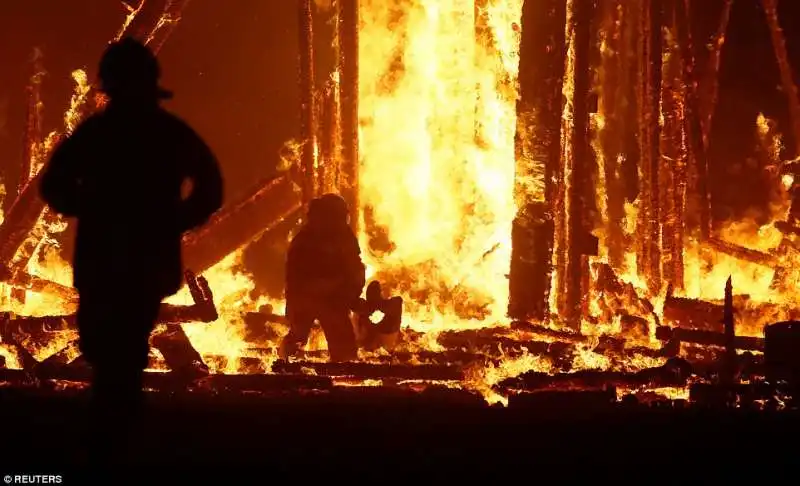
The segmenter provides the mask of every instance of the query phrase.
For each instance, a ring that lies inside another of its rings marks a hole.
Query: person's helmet
[[[379,281],[371,281],[367,287],[365,295],[368,302],[375,302],[383,299],[381,285]]]
[[[101,58],[98,75],[101,85],[101,89],[110,97],[131,95],[142,96],[152,96],[159,99],[172,98],[172,93],[161,89],[158,84],[161,72],[157,58],[150,49],[140,42],[132,38],[126,38],[110,44]]]
[[[330,224],[342,223],[347,224],[349,215],[349,211],[345,200],[340,196],[336,194],[326,194],[318,198],[312,200],[309,205],[308,216],[309,221],[313,224],[322,223],[327,225]]]

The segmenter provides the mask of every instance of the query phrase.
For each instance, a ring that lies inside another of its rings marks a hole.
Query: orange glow
[[[507,315],[511,225],[519,207],[515,195],[515,166],[529,161],[515,161],[516,106],[522,0],[484,0],[476,10],[474,0],[361,0],[359,55],[359,198],[364,219],[360,239],[369,277],[379,279],[405,301],[404,330],[425,333],[399,346],[413,353],[445,351],[437,339],[443,331],[497,327],[519,342],[552,342],[555,338],[510,330]],[[220,317],[216,322],[183,324],[186,334],[213,373],[240,373],[239,358],[259,358],[266,370],[277,357],[273,352],[286,329],[276,326],[278,337],[257,345],[247,342],[244,315],[268,303],[276,314],[283,314],[284,303],[250,295],[256,284],[241,263],[242,248],[205,271]],[[738,334],[761,336],[763,323],[785,318],[796,301],[797,273],[786,275],[782,285],[774,285],[774,268],[734,258],[688,237],[684,243],[685,288],[679,296],[708,300],[722,300],[725,281],[732,275],[735,295],[749,295],[748,305],[779,303],[779,310],[755,322],[737,321]],[[614,269],[621,281],[632,285],[640,299],[646,296],[654,311],[646,317],[648,335],[623,336],[620,314],[607,321],[585,323],[571,359],[571,370],[600,369],[634,371],[663,364],[665,359],[632,354],[621,358],[596,352],[602,335],[628,339],[628,344],[658,349],[655,326],[662,322],[666,288],[650,296],[636,269],[636,255],[630,244],[623,268]],[[786,218],[790,203],[786,189],[794,182],[792,174],[776,178],[778,196],[771,202],[771,224],[760,226],[753,219],[725,224],[715,237],[744,247],[775,255],[785,268],[798,268],[797,253],[777,250],[784,237],[772,224]],[[464,382],[456,385],[478,392],[491,402],[508,403],[492,386],[526,371],[553,372],[560,369],[550,358],[527,351],[505,354],[496,361],[467,368]],[[54,235],[67,228],[64,220],[41,216],[30,236],[35,248],[26,269],[30,275],[71,286],[71,268],[59,255]],[[575,28],[572,24],[572,0],[567,0],[566,55],[561,124],[563,180],[569,181],[574,165],[569,141],[573,125]],[[74,313],[75,305],[60,295],[27,290],[24,301],[13,299],[11,284],[0,284],[0,304],[5,312],[33,316]],[[83,70],[72,72],[75,88],[64,116],[63,134],[51,133],[37,149],[32,170],[38,171],[58,137],[70,134],[80,121],[91,87]],[[756,135],[774,167],[780,167],[781,137],[762,114],[755,122]],[[598,169],[596,200],[601,219],[609,219],[604,164],[622,162],[605,156],[597,139],[592,141]],[[57,352],[77,337],[73,331],[56,334],[47,344],[22,343],[39,361]],[[642,229],[637,227],[641,201],[626,202],[622,232],[633,242]],[[291,140],[281,155],[282,170],[299,162],[301,144]],[[0,352],[9,368],[21,368],[20,360],[9,343],[0,343]],[[625,390],[686,399],[686,388]],[[382,230],[391,242],[390,248],[370,248],[370,230]],[[595,137],[607,127],[603,105],[589,120]],[[117,39],[124,33],[145,3],[129,6]],[[609,262],[602,228],[594,230],[601,242],[599,256],[591,258],[592,264]],[[194,303],[186,287],[166,302],[185,306]],[[306,350],[325,350],[324,335],[315,331]],[[382,380],[343,381],[340,386],[383,386]],[[601,315],[599,291],[589,299],[592,317]],[[608,37],[600,34],[598,47],[604,55],[612,55]],[[361,352],[360,359],[377,361],[388,351]],[[526,188],[540,195],[543,180],[525,181]],[[154,350],[154,370],[167,371],[161,356]],[[560,187],[561,200],[567,203],[568,188]],[[172,18],[162,18],[158,26],[178,21]],[[557,319],[542,325],[558,328]],[[567,214],[561,232],[570,227]],[[569,240],[556,235],[557,245]],[[553,271],[553,288],[560,277]]]

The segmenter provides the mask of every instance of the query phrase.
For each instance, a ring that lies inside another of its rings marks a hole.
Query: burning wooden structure
[[[504,394],[564,388],[683,388],[698,377],[734,387],[740,378],[752,379],[765,375],[761,354],[767,347],[762,337],[737,335],[734,318],[762,324],[800,318],[792,308],[733,294],[737,279],[729,280],[721,303],[688,294],[687,249],[695,244],[702,259],[711,251],[775,270],[798,257],[793,226],[779,225],[785,240],[775,251],[754,250],[726,240],[711,231],[707,153],[718,88],[717,71],[733,0],[724,1],[705,68],[697,69],[697,39],[691,39],[691,4],[682,0],[527,0],[518,2],[516,80],[498,83],[515,90],[513,153],[515,214],[510,224],[507,314],[513,324],[468,330],[446,329],[431,335],[404,328],[398,345],[369,355],[360,363],[320,364],[324,351],[307,350],[304,361],[288,363],[273,360],[285,319],[271,309],[246,314],[249,349],[237,359],[234,377],[210,373],[208,362],[230,358],[200,355],[187,335],[190,328],[220,317],[207,280],[190,273],[186,276],[194,306],[163,306],[162,326],[151,341],[173,373],[152,373],[154,382],[231,389],[257,389],[284,386],[321,389],[333,387],[332,377],[389,384],[409,381],[459,383],[483,392]],[[186,265],[201,274],[266,232],[286,231],[286,224],[297,220],[310,199],[330,190],[340,192],[350,204],[353,228],[369,238],[379,231],[362,196],[361,44],[359,39],[363,21],[357,0],[335,0],[327,11],[311,0],[298,0],[299,82],[302,92],[301,138],[296,166],[254,186],[246,196],[222,209],[205,227],[185,236]],[[37,171],[56,137],[46,144],[37,120],[41,69],[35,58],[31,81],[22,176],[14,201],[0,229],[0,262],[6,284],[16,288],[75,300],[72,289],[26,271],[36,249],[46,244],[55,216],[46,214],[36,195]],[[24,343],[74,328],[74,316],[19,317],[6,312],[0,322],[3,345],[15,347],[24,372],[8,371],[7,380],[65,379],[85,376],[73,342],[40,363],[27,351]],[[141,37],[158,51],[188,1],[142,0],[130,12],[116,38],[128,35]],[[795,127],[800,112],[773,0],[763,0]],[[80,116],[96,108],[92,88],[87,85],[74,99],[66,135]],[[487,15],[498,0],[476,0],[473,18],[476,39],[493,29]],[[319,52],[331,49],[332,66],[321,66]],[[324,32],[315,27],[319,16],[334,20]],[[577,371],[592,367],[587,352],[607,370]],[[776,271],[774,286],[781,287],[789,277]],[[461,280],[446,289],[457,300]],[[475,119],[476,144],[480,144],[480,119]],[[408,291],[402,299],[413,302],[415,293]],[[492,380],[487,370],[504,370]],[[392,273],[378,274],[391,283]],[[500,243],[480,255],[491,255]],[[486,49],[498,58],[500,49]]]

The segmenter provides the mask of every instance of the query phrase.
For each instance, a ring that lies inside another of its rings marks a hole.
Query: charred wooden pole
[[[685,188],[683,145],[683,76],[681,52],[676,42],[675,29],[676,15],[675,2],[680,0],[669,0],[665,2],[664,21],[664,53],[662,65],[662,77],[660,97],[661,103],[661,117],[663,124],[660,135],[660,144],[661,148],[659,178],[660,205],[662,213],[661,244],[664,255],[662,266],[662,274],[666,283],[678,289],[682,289],[684,284],[683,277],[683,192]]]
[[[690,29],[691,19],[688,0],[676,2],[677,12],[676,30],[683,60],[684,70],[683,79],[685,94],[684,115],[686,136],[690,159],[693,163],[696,176],[695,187],[699,227],[698,231],[701,241],[707,241],[711,234],[711,207],[708,177],[707,151],[703,141],[702,116],[700,109],[699,93],[695,71],[695,60]]]
[[[117,41],[127,37],[132,37],[142,42],[146,42],[149,36],[156,31],[160,20],[171,0],[138,0],[137,6],[133,7],[129,6],[129,17],[118,32],[114,39]]]
[[[723,6],[717,30],[712,41],[709,45],[709,57],[704,75],[698,89],[701,94],[699,101],[699,107],[703,122],[702,126],[704,145],[708,150],[711,131],[712,121],[718,98],[719,84],[719,72],[721,61],[721,55],[725,40],[733,4],[733,0],[725,0]]]
[[[625,75],[623,58],[625,54],[623,23],[625,19],[625,8],[621,1],[615,0],[602,1],[602,23],[600,29],[600,63],[597,80],[598,100],[598,111],[602,121],[598,134],[600,169],[605,183],[603,188],[598,190],[601,207],[605,207],[605,245],[607,249],[609,262],[613,268],[620,269],[624,266],[625,240],[624,229],[625,208],[623,176],[622,170],[623,148],[625,88]]]
[[[591,45],[591,25],[594,4],[592,0],[572,0],[567,3],[567,27],[566,34],[569,44],[566,72],[565,107],[562,117],[562,131],[565,177],[566,236],[564,240],[566,247],[566,261],[563,269],[562,290],[558,315],[571,327],[580,328],[582,293],[582,273],[584,256],[589,254],[591,236],[586,228],[584,214],[587,208],[585,193],[587,177],[591,170],[589,160],[591,149],[589,137],[589,115],[588,104],[591,87],[590,67]]]
[[[316,128],[316,110],[313,29],[312,0],[300,0],[299,5],[299,45],[300,49],[299,72],[301,103],[301,135],[302,145],[300,174],[301,172],[301,187],[304,205],[308,203],[315,195],[316,171],[317,166],[316,155],[317,151]]]
[[[160,17],[153,28],[149,31],[145,40],[146,44],[157,54],[165,43],[174,29],[181,20],[183,11],[188,5],[191,0],[167,0]]]
[[[795,143],[795,156],[800,155],[800,98],[798,98],[798,88],[794,81],[794,74],[790,64],[784,36],[778,17],[778,0],[762,0],[762,4],[764,8],[771,35],[772,42],[780,73],[783,90],[787,97],[791,119],[792,133]]]
[[[359,77],[358,73],[359,35],[359,0],[337,0],[337,20],[340,49],[339,65],[341,110],[341,149],[339,183],[340,193],[347,203],[350,210],[351,226],[357,234],[360,223],[358,174],[360,165],[359,152],[359,134],[358,99]]]
[[[639,108],[639,151],[640,155],[639,174],[639,218],[637,224],[639,235],[639,243],[637,255],[637,265],[639,274],[647,283],[650,292],[657,293],[661,287],[661,213],[659,205],[659,174],[660,152],[659,147],[660,125],[660,99],[662,39],[661,30],[661,2],[657,0],[646,0],[641,2],[639,76],[638,90]]]
[[[619,58],[621,75],[618,91],[622,103],[620,121],[621,127],[620,188],[624,197],[624,203],[636,203],[638,187],[638,167],[640,163],[638,123],[639,110],[638,87],[638,79],[640,32],[640,21],[641,13],[640,2],[626,2],[621,2],[622,12],[622,20],[620,50]],[[635,252],[637,247],[636,242],[636,221],[633,214],[626,211],[625,218],[625,244],[626,252]],[[629,263],[626,259],[616,270],[633,272],[636,268],[629,268]]]
[[[725,340],[725,358],[723,380],[726,384],[733,385],[736,380],[737,361],[735,325],[733,303],[732,279],[729,277],[726,283],[724,305],[724,319],[723,317]]]
[[[519,96],[516,107],[517,123],[515,138],[515,184],[516,200],[523,201],[512,225],[512,250],[509,280],[509,315],[516,319],[545,319],[549,314],[553,252],[555,232],[555,215],[564,213],[558,196],[563,177],[560,162],[560,136],[562,91],[565,60],[565,35],[566,9],[564,0],[528,0],[523,2],[519,66]]]

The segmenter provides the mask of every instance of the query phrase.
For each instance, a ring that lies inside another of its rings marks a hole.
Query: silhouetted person
[[[348,224],[348,209],[343,199],[336,194],[327,194],[312,201],[309,206],[307,223],[293,239],[288,250],[286,273],[286,314],[290,324],[290,331],[281,344],[280,354],[283,359],[292,356],[306,343],[315,321],[319,322],[325,334],[331,361],[349,361],[357,358],[357,343],[350,312],[357,304],[365,283],[365,268],[361,260],[358,240]]]
[[[202,224],[222,205],[222,180],[215,157],[198,135],[185,123],[160,107],[160,100],[172,95],[158,87],[160,70],[157,60],[147,47],[134,40],[126,39],[109,46],[99,65],[100,87],[110,100],[104,110],[89,117],[57,147],[44,170],[40,188],[42,199],[57,213],[77,219],[77,231],[73,261],[73,279],[80,298],[77,316],[81,351],[93,370],[92,393],[95,413],[110,414],[122,422],[118,414],[138,413],[143,397],[142,377],[148,362],[149,340],[163,298],[177,292],[182,285],[181,237],[184,232]]]

